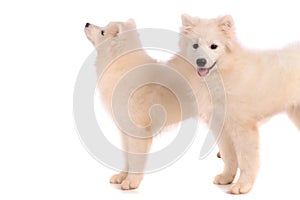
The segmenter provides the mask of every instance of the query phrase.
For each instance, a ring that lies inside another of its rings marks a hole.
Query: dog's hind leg
[[[289,108],[287,112],[289,117],[291,120],[296,126],[300,131],[300,105],[298,106],[293,106]]]

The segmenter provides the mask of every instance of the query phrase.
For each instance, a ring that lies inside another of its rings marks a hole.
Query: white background
[[[201,134],[206,133],[205,129],[199,131],[199,136],[184,157],[170,167],[157,173],[147,175],[139,189],[134,191],[122,191],[108,183],[110,176],[115,172],[103,166],[91,157],[82,145],[76,132],[72,114],[72,94],[77,74],[82,64],[93,49],[84,34],[83,29],[86,22],[103,25],[112,20],[123,21],[134,17],[139,28],[161,28],[177,30],[181,23],[180,13],[203,17],[214,17],[229,13],[235,18],[238,37],[241,43],[252,48],[277,48],[287,43],[300,40],[300,28],[299,24],[300,14],[297,1],[222,1],[211,0],[169,1],[123,1],[119,0],[99,1],[16,1],[12,0],[0,3],[0,159],[0,199],[164,199],[260,199],[273,198],[299,199],[300,159],[300,133],[285,115],[277,116],[261,127],[261,167],[257,181],[252,191],[248,195],[234,196],[227,194],[229,186],[219,187],[212,184],[213,177],[222,170],[223,162],[215,156],[217,150],[204,160],[198,160],[201,143]],[[159,137],[154,143],[160,143]]]

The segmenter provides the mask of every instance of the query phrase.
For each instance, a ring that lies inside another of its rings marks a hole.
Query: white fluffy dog
[[[300,130],[300,45],[290,45],[280,50],[258,51],[250,50],[241,46],[236,39],[234,23],[231,16],[226,16],[214,19],[204,19],[182,15],[183,22],[182,33],[193,40],[194,44],[186,43],[181,43],[181,49],[188,58],[194,57],[200,47],[205,54],[199,54],[194,63],[197,67],[197,72],[200,77],[210,78],[211,73],[219,72],[223,80],[226,96],[226,107],[227,113],[224,127],[218,144],[224,164],[224,171],[215,177],[214,184],[231,184],[239,167],[240,171],[240,176],[237,182],[231,186],[231,193],[236,194],[247,193],[253,186],[259,165],[259,143],[258,124],[263,120],[281,112],[287,112],[290,118]]]
[[[157,76],[165,79],[180,91],[186,91],[177,79],[172,79],[169,73],[159,73],[152,71],[136,76],[122,84],[123,90],[116,91],[116,87],[119,85],[119,81],[135,70],[145,65],[153,64],[157,64],[156,60],[149,57],[143,49],[136,28],[135,23],[132,19],[125,22],[112,22],[104,27],[97,26],[87,23],[85,29],[86,36],[90,40],[97,50],[98,55],[96,64],[100,78],[98,87],[101,99],[107,111],[113,116],[121,113],[114,113],[112,106],[115,93],[126,93],[134,83],[144,79],[155,80]],[[119,103],[121,99],[116,99],[117,107],[128,110],[130,119],[136,126],[141,128],[139,133],[130,133],[134,135],[126,134],[120,129],[124,153],[125,163],[125,167],[123,171],[111,177],[110,182],[112,183],[121,184],[121,189],[127,190],[137,188],[140,184],[143,178],[143,172],[146,163],[147,157],[152,141],[153,136],[157,132],[156,121],[161,118],[159,113],[152,113],[149,116],[149,111],[153,105],[161,105],[164,109],[166,117],[164,123],[164,127],[179,123],[182,119],[181,107],[179,102],[176,95],[170,89],[158,84],[151,83],[137,87],[128,99],[128,107]],[[199,79],[194,71],[192,65],[183,69],[181,64],[177,62],[173,69],[178,68],[178,73],[186,74],[185,79],[194,80],[190,78],[191,73],[196,79],[193,85],[198,88],[199,83]],[[117,56],[132,48],[134,48],[138,50],[128,52],[121,56]],[[106,67],[102,65],[107,65],[107,69],[103,72],[98,69]],[[135,135],[141,135],[141,138],[133,136]],[[133,154],[145,155],[139,157]],[[168,71],[167,66],[165,66],[164,70]]]

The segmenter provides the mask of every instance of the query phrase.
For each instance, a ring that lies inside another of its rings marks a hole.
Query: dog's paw
[[[232,175],[218,174],[220,175],[215,176],[214,180],[214,184],[223,185],[231,184],[233,182],[234,178],[234,176]]]
[[[251,189],[253,185],[252,183],[243,183],[245,184],[239,183],[237,183],[233,185],[232,186],[230,190],[230,193],[233,194],[243,194],[248,193]]]
[[[110,179],[110,183],[113,184],[121,184],[123,180],[127,177],[127,172],[121,172],[118,174],[113,175]]]
[[[138,188],[143,178],[143,175],[139,175],[129,174],[126,178],[121,184],[121,189],[124,190],[130,190]]]

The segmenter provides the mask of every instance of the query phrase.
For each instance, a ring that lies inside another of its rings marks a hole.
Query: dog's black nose
[[[90,26],[90,23],[86,23],[85,25],[85,29],[86,28]]]
[[[196,62],[199,67],[204,67],[206,65],[207,61],[206,59],[202,58],[201,59],[197,59]]]

